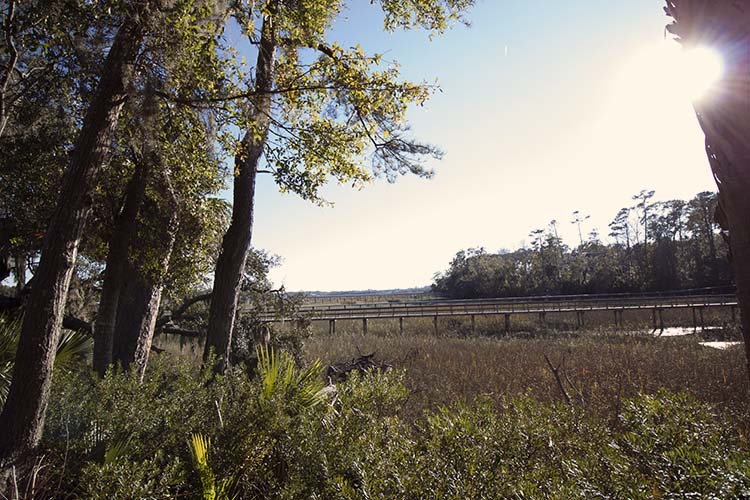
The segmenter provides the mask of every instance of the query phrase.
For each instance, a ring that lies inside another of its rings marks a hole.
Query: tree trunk
[[[742,331],[749,379],[750,379],[750,204],[747,193],[750,193],[750,157],[743,165],[745,172],[745,181],[744,186],[736,186],[738,189],[733,189],[731,194],[727,193],[727,205],[732,207],[728,217],[732,262],[734,269],[737,288],[737,295],[741,318]]]
[[[706,233],[706,236],[709,249],[709,258],[711,259],[712,267],[715,267],[715,263],[717,259],[717,254],[715,241],[715,237],[713,229],[713,224],[711,215],[709,212],[708,206],[702,206],[703,217],[703,221]]]
[[[750,103],[746,91],[738,92],[732,89],[746,89],[744,82],[750,82],[750,61],[745,61],[741,64],[735,61],[735,67],[730,62],[725,84],[709,102],[695,106],[701,127],[706,135],[706,151],[719,190],[718,199],[720,211],[725,216],[729,235],[730,255],[735,275],[748,374],[750,381],[750,196],[750,142]],[[746,39],[750,40],[750,25],[745,28]]]
[[[118,305],[116,325],[114,331],[113,354],[113,363],[119,363],[124,370],[129,370],[134,363],[141,380],[146,369],[153,339],[162,295],[163,285],[160,279],[155,280],[147,277],[137,265],[128,265],[127,270],[128,278],[124,284]],[[171,231],[167,235],[163,263],[166,270],[169,261],[176,236],[175,232]]]
[[[712,48],[722,55],[724,68],[723,75],[703,98],[695,103],[696,114],[706,137],[706,152],[718,187],[720,211],[726,216],[732,262],[735,273],[749,379],[750,375],[750,198],[750,142],[750,99],[747,92],[750,87],[750,59],[746,50],[737,50],[750,44],[750,13],[741,2],[730,0],[704,0],[700,1],[666,0],[665,12],[675,21],[666,28],[687,46],[701,44]]]
[[[230,225],[223,239],[221,251],[216,265],[207,336],[204,353],[204,361],[207,360],[212,350],[220,359],[219,370],[224,368],[229,359],[233,329],[242,276],[251,242],[253,219],[255,182],[260,158],[262,154],[271,120],[272,102],[270,92],[273,86],[273,67],[275,48],[273,21],[272,16],[267,16],[262,23],[261,38],[256,67],[256,91],[259,92],[253,100],[253,126],[244,135],[239,153],[235,157],[235,170],[232,217]]]
[[[93,369],[102,377],[112,361],[112,355],[114,332],[120,293],[125,278],[130,242],[135,232],[138,213],[144,197],[147,177],[147,162],[141,161],[136,164],[135,171],[126,188],[125,197],[122,208],[115,220],[115,226],[110,238],[102,290],[94,330]]]
[[[721,129],[714,124],[710,124],[708,118],[702,116],[701,124],[706,132],[706,144],[710,162],[715,173],[721,173],[721,178],[717,175],[719,191],[719,204],[726,218],[729,234],[730,256],[735,276],[748,375],[750,381],[750,197],[750,147],[739,136],[734,141],[731,135],[726,135],[720,139],[717,134]]]
[[[40,264],[34,278],[34,283],[25,311],[10,390],[0,418],[0,462],[9,461],[36,446],[42,433],[55,353],[65,309],[67,294],[76,259],[79,242],[90,208],[91,196],[99,170],[106,160],[110,144],[110,138],[126,96],[133,69],[143,38],[142,28],[135,14],[126,20],[118,31],[103,66],[96,93],[90,104],[65,174],[59,199],[43,242]],[[139,1],[136,8],[143,8]]]
[[[147,314],[151,293],[149,284],[139,270],[136,264],[127,262],[125,275],[119,297],[113,341],[113,350],[112,361],[115,365],[120,364],[124,370],[128,370],[134,361],[137,344],[144,318]]]
[[[162,294],[162,285],[158,284],[144,276],[135,266],[128,266],[128,274],[130,278],[122,290],[117,313],[117,320],[114,332],[113,355],[113,362],[121,365],[125,371],[135,365],[141,379],[146,368]]]
[[[150,205],[157,211],[147,217],[152,222],[161,222],[156,226],[163,237],[157,238],[155,255],[160,255],[160,260],[155,267],[156,271],[147,272],[139,262],[132,263],[126,256],[124,270],[128,278],[123,278],[114,331],[113,354],[113,361],[122,365],[123,369],[128,369],[135,363],[141,380],[146,368],[154,334],[162,294],[163,284],[168,268],[178,229],[178,200],[171,181],[169,170],[160,165],[163,182],[159,201]],[[141,231],[153,231],[155,226],[141,228]]]
[[[26,255],[22,254],[17,254],[14,259],[14,269],[16,281],[16,296],[20,298],[23,292],[26,283],[26,274],[27,270],[26,261]]]

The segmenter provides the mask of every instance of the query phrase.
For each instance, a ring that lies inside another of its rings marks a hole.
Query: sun
[[[696,101],[700,100],[709,94],[723,75],[723,64],[722,59],[716,51],[706,47],[698,47],[679,51],[676,62],[676,84],[684,86],[683,91],[691,100]]]
[[[683,102],[696,102],[708,96],[723,76],[723,61],[717,52],[707,47],[699,47],[684,49],[673,40],[665,40],[655,44],[643,47],[626,60],[617,78],[618,95],[637,102],[661,101],[665,99],[676,99]]]

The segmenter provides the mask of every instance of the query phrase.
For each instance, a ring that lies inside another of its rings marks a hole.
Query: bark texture
[[[705,45],[716,49],[723,57],[724,75],[709,94],[695,104],[696,114],[706,137],[706,151],[719,191],[719,205],[728,229],[732,264],[735,274],[749,378],[750,374],[750,88],[750,52],[746,49],[750,44],[750,10],[741,2],[730,0],[668,0],[665,11],[675,22],[667,28],[686,46]]]
[[[136,227],[137,218],[144,196],[147,177],[147,162],[137,162],[134,174],[127,186],[123,205],[115,221],[115,226],[110,238],[102,290],[94,330],[93,368],[102,377],[112,361],[113,342],[115,325],[120,294],[123,286],[128,265],[128,252]]]
[[[148,272],[142,262],[132,262],[126,256],[113,338],[113,362],[121,365],[123,369],[130,369],[134,364],[141,380],[146,369],[157,322],[163,287],[176,237],[179,223],[177,210],[178,202],[168,171],[164,169],[162,173],[162,183],[160,187],[160,199],[155,203],[151,203],[150,208],[158,213],[149,214],[150,223],[157,221],[158,227],[142,227],[140,231],[152,231],[156,229],[161,236],[157,239],[157,247],[153,253],[158,256],[159,261]]]
[[[133,67],[141,46],[143,34],[137,15],[133,14],[119,29],[103,65],[97,90],[88,108],[64,178],[60,196],[42,245],[42,255],[25,312],[10,391],[0,418],[0,462],[5,462],[35,447],[41,436],[49,393],[54,357],[64,313],[68,289],[76,258],[80,239],[90,208],[91,196],[99,170],[106,160],[112,131],[115,126],[132,77]]]
[[[134,365],[138,371],[140,378],[143,374],[147,364],[162,294],[162,286],[154,283],[147,278],[134,266],[128,266],[129,279],[122,291],[118,307],[113,349],[113,362],[121,365],[124,370],[128,370]]]
[[[252,102],[252,127],[246,131],[242,141],[240,151],[235,157],[235,169],[232,216],[230,226],[224,236],[220,253],[215,269],[214,284],[204,356],[204,360],[208,359],[211,349],[220,359],[219,370],[223,369],[229,360],[234,323],[242,277],[251,242],[253,221],[255,185],[259,162],[262,155],[271,121],[272,103],[271,91],[273,87],[273,66],[276,48],[272,15],[267,17],[263,21],[256,67],[256,89],[258,93]]]

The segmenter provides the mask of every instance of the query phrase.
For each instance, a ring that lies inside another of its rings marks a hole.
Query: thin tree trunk
[[[272,73],[275,51],[273,20],[271,16],[267,16],[263,22],[261,38],[256,67],[256,90],[260,92],[253,100],[253,127],[244,134],[240,151],[235,157],[235,170],[232,217],[230,225],[223,239],[221,251],[216,265],[208,328],[204,354],[204,360],[208,359],[212,350],[220,359],[219,371],[224,368],[229,359],[233,329],[242,276],[251,242],[253,222],[255,182],[260,158],[262,154],[271,120],[272,102],[270,93],[273,85],[273,77]]]
[[[16,281],[16,296],[20,297],[26,284],[26,274],[27,270],[26,261],[26,255],[22,254],[18,254],[15,258],[14,268]]]
[[[91,197],[99,170],[106,161],[110,138],[126,96],[133,69],[143,38],[142,28],[135,13],[119,29],[102,69],[97,91],[87,111],[65,175],[59,199],[43,242],[41,260],[34,279],[34,284],[26,307],[10,390],[0,418],[0,462],[8,461],[21,454],[34,448],[41,437],[49,394],[54,357],[62,323],[70,280],[73,272],[80,238],[90,210]]]
[[[115,226],[110,238],[102,290],[94,330],[93,369],[102,377],[112,361],[113,338],[120,292],[125,278],[130,242],[135,232],[137,218],[144,196],[147,177],[147,161],[138,161],[135,167],[135,171],[126,188],[125,197],[122,208],[115,221]]]
[[[709,214],[708,206],[702,207],[703,217],[703,221],[705,228],[708,246],[709,246],[709,256],[712,263],[712,267],[715,267],[715,262],[717,259],[717,254],[715,241],[714,236],[713,226],[711,214]]]
[[[8,121],[9,117],[7,106],[6,91],[18,59],[18,52],[15,45],[14,34],[15,29],[14,22],[16,4],[15,0],[9,0],[7,3],[7,12],[5,13],[4,30],[4,39],[6,47],[8,51],[8,59],[3,66],[3,70],[0,74],[0,137],[2,136]]]

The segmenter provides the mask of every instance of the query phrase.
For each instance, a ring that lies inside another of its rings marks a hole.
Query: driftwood
[[[368,355],[364,355],[346,362],[338,363],[328,366],[326,371],[326,375],[331,382],[338,382],[346,380],[351,372],[355,371],[363,374],[375,370],[386,371],[392,368],[390,364],[375,359],[375,352]]]

